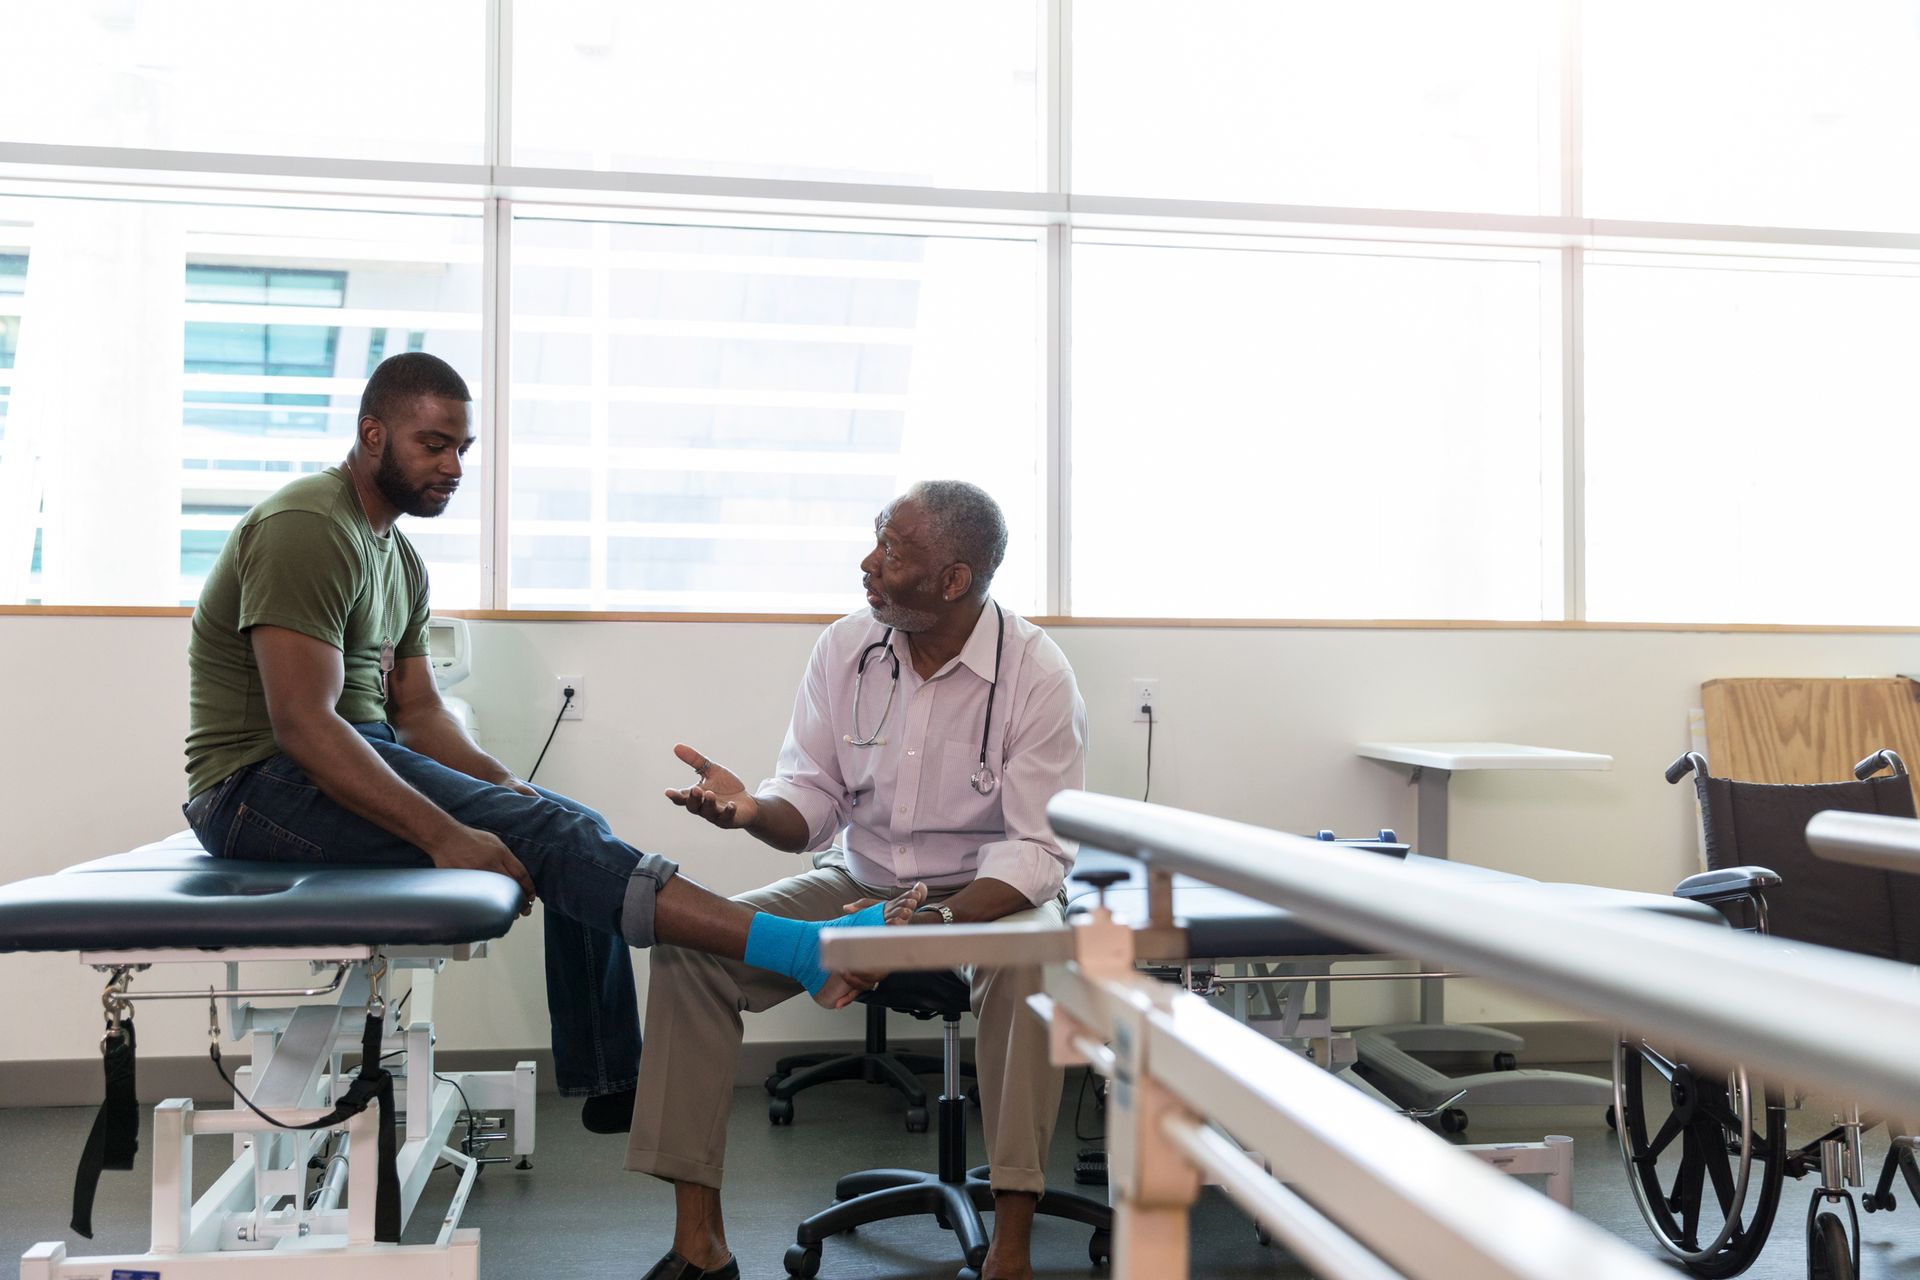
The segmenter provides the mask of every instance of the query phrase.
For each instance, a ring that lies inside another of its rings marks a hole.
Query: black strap
[[[364,1111],[371,1102],[379,1105],[375,1218],[375,1241],[398,1244],[401,1230],[401,1204],[398,1174],[393,1075],[381,1063],[381,1045],[384,1027],[383,1014],[369,1010],[363,1034],[362,1059],[356,1079],[329,1114],[307,1124],[289,1125],[266,1114],[236,1088],[222,1066],[217,1042],[210,1044],[210,1055],[216,1070],[242,1103],[267,1123],[284,1130],[307,1131],[331,1128]]]
[[[88,1240],[93,1236],[91,1216],[99,1177],[103,1169],[132,1170],[138,1149],[139,1111],[135,1081],[136,1056],[134,1022],[127,1016],[102,1041],[104,1085],[103,1102],[90,1131],[75,1176],[71,1229]]]

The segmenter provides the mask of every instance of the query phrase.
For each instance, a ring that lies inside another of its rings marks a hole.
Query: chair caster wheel
[[[1256,1222],[1254,1227],[1256,1240],[1261,1247],[1270,1247],[1272,1242],[1271,1234],[1262,1226]]]
[[[1609,1131],[1617,1131],[1618,1127],[1618,1119],[1616,1110],[1613,1105],[1609,1105],[1606,1109],[1605,1114],[1605,1122]]]
[[[768,1108],[768,1116],[770,1123],[776,1126],[792,1125],[794,1116],[794,1107],[791,1099],[776,1098],[770,1101]]]
[[[813,1277],[818,1275],[821,1264],[821,1250],[818,1245],[806,1246],[797,1243],[788,1247],[784,1256],[784,1263],[787,1274],[793,1277]]]
[[[969,1087],[965,1094],[966,1101],[972,1106],[977,1107],[981,1106],[979,1088],[976,1084]]]
[[[1448,1134],[1459,1134],[1465,1132],[1468,1126],[1469,1120],[1468,1114],[1463,1110],[1456,1108],[1449,1108],[1442,1112],[1439,1118],[1441,1132]]]
[[[913,1106],[906,1109],[905,1126],[908,1131],[914,1133],[924,1133],[928,1131],[930,1120],[928,1111],[926,1107]]]
[[[779,1085],[786,1078],[782,1073],[774,1072],[765,1077],[763,1083],[768,1095],[774,1095]]]
[[[1111,1258],[1111,1247],[1110,1232],[1106,1230],[1097,1230],[1089,1237],[1088,1252],[1090,1261],[1097,1266],[1108,1263]]]
[[[1504,1051],[1496,1053],[1493,1057],[1493,1066],[1496,1071],[1511,1071],[1517,1069],[1517,1058],[1513,1053]]]
[[[1883,1210],[1891,1211],[1896,1207],[1897,1202],[1893,1193],[1890,1191],[1884,1196],[1869,1193],[1862,1197],[1862,1207],[1869,1213],[1877,1212]]]
[[[972,1267],[968,1266],[960,1269],[956,1274],[956,1280],[979,1280],[980,1273]]]

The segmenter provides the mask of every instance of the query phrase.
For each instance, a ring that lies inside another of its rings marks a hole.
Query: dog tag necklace
[[[380,696],[383,703],[389,700],[389,677],[395,666],[395,647],[391,640],[383,638],[379,650],[377,673]],[[365,508],[358,491],[350,460],[343,460],[343,468],[347,474],[350,493],[361,512],[363,520],[367,520]]]

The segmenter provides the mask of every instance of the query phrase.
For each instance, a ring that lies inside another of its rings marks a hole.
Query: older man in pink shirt
[[[818,640],[806,669],[775,775],[750,793],[736,775],[685,744],[675,751],[700,779],[667,799],[719,827],[744,830],[779,850],[816,853],[814,868],[740,898],[760,910],[802,919],[831,919],[851,904],[924,881],[930,898],[913,923],[1064,921],[1063,883],[1075,851],[1049,829],[1044,808],[1054,793],[1084,785],[1086,713],[1065,655],[1041,629],[992,601],[988,591],[1008,541],[1004,520],[994,500],[972,484],[946,481],[918,484],[879,514],[874,548],[861,563],[869,608],[833,623]],[[673,1250],[649,1276],[672,1280],[737,1276],[721,1213],[725,1125],[742,1031],[740,1012],[768,1009],[801,991],[792,979],[674,947],[655,947],[646,1024],[650,1050],[642,1058],[627,1165],[675,1183],[677,1216]],[[1036,969],[965,969],[979,1026],[975,1053],[994,1196],[994,1231],[983,1280],[1030,1278],[1030,1229],[1061,1094],[1062,1072],[1048,1063],[1046,1028],[1024,1006],[1040,984]]]

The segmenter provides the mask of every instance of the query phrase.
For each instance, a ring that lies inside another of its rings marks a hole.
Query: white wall
[[[1561,631],[1153,629],[1072,627],[1054,633],[1074,664],[1090,709],[1092,789],[1137,796],[1143,767],[1144,727],[1133,725],[1124,697],[1131,676],[1158,677],[1163,705],[1155,743],[1153,799],[1286,829],[1413,830],[1413,794],[1403,773],[1353,756],[1355,741],[1446,738],[1502,739],[1605,752],[1617,758],[1613,773],[1458,775],[1453,782],[1452,845],[1455,856],[1536,876],[1663,892],[1694,865],[1691,790],[1665,786],[1658,771],[1687,745],[1685,716],[1704,678],[1747,675],[1883,675],[1920,665],[1920,636]],[[475,677],[468,688],[489,746],[514,769],[527,770],[551,722],[555,673],[586,676],[587,719],[562,724],[538,780],[598,806],[631,841],[678,856],[688,874],[721,892],[738,892],[797,868],[799,861],[686,818],[659,795],[684,779],[670,745],[684,739],[755,781],[772,762],[815,627],[783,624],[475,622]],[[144,842],[180,827],[186,619],[0,616],[0,804],[0,882],[40,873]],[[440,1022],[449,1048],[540,1047],[547,1037],[537,915],[498,945],[493,960],[451,973],[441,986]],[[0,955],[0,1060],[86,1058],[99,1038],[98,979],[69,956]],[[750,1021],[750,1039],[857,1038],[859,1016],[794,1003]],[[1454,984],[1448,1011],[1457,1019],[1521,1020],[1560,1016],[1545,1007],[1469,984]],[[167,1008],[145,1016],[143,1052],[198,1055],[206,1042],[196,1016]]]

